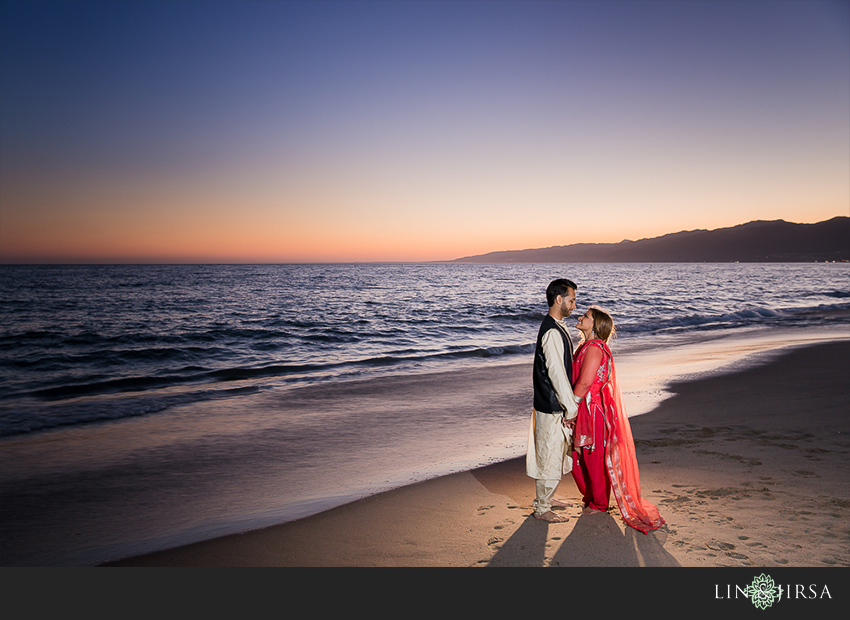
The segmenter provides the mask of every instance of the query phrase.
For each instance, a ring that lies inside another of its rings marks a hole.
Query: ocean
[[[792,336],[793,341],[850,336],[850,264],[489,264],[429,263],[421,264],[0,266],[0,561],[4,565],[82,566],[298,518],[389,488],[523,454],[530,403],[497,408],[480,407],[461,416],[434,413],[411,420],[410,411],[382,411],[380,420],[368,419],[356,406],[324,415],[320,407],[296,409],[286,404],[292,395],[403,377],[511,366],[525,372],[545,305],[545,287],[552,278],[567,277],[578,283],[576,318],[592,303],[611,311],[619,332],[612,348],[632,379],[634,415],[650,409],[665,380],[714,369],[731,359],[703,354],[717,343]],[[669,366],[671,351],[690,351],[686,363]],[[651,382],[647,377],[648,359],[656,360]]]

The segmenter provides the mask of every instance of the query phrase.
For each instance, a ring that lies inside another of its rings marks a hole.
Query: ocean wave
[[[502,321],[506,321],[529,322],[538,323],[542,320],[546,313],[545,311],[537,310],[520,310],[515,312],[503,312],[490,314],[489,318],[493,320]]]
[[[836,288],[823,290],[822,289],[812,290],[802,292],[799,296],[806,299],[813,298],[824,298],[845,299],[850,298],[850,290],[842,288]]]
[[[133,376],[129,377],[106,379],[102,380],[92,379],[32,390],[19,395],[23,395],[45,400],[62,400],[81,396],[102,395],[123,392],[134,392],[147,391],[171,387],[178,385],[186,385],[193,382],[188,376]]]
[[[42,405],[30,403],[26,404],[16,403],[0,407],[0,437],[7,437],[28,433],[84,424],[92,424],[162,413],[174,407],[225,398],[256,393],[260,390],[260,386],[241,386],[237,388],[201,390],[171,394],[147,394],[139,397],[114,399],[108,398],[97,400],[88,399]]]
[[[104,402],[122,402],[115,410],[138,416],[182,401],[234,389],[259,388],[455,367],[532,355],[539,323],[545,315],[545,285],[553,274],[551,266],[343,265],[267,265],[263,266],[196,266],[2,267],[0,305],[0,427],[9,413],[13,428],[34,428],[15,411],[45,410],[37,419],[69,417],[64,423],[91,419],[86,407],[98,410]],[[611,311],[620,332],[638,339],[657,334],[679,334],[755,326],[798,326],[848,324],[850,313],[849,269],[844,265],[656,265],[572,265],[570,275],[581,284],[579,307],[595,303]],[[491,286],[509,273],[508,285]],[[113,417],[106,406],[96,417]],[[567,323],[572,328],[580,310]]]
[[[824,316],[829,311],[850,309],[850,304],[828,304],[812,307],[781,309],[758,307],[743,308],[733,312],[712,314],[696,313],[666,318],[659,318],[654,321],[625,323],[618,326],[619,331],[630,332],[661,332],[672,329],[718,329],[748,325],[790,324],[809,321],[816,317]]]
[[[320,363],[295,363],[232,367],[211,369],[196,365],[185,366],[168,374],[141,374],[132,376],[116,377],[100,374],[94,374],[83,377],[67,376],[56,378],[53,385],[19,389],[15,391],[7,391],[3,400],[22,398],[32,398],[45,401],[57,401],[83,397],[127,393],[141,393],[177,387],[216,383],[228,383],[263,379],[295,377],[311,374],[320,375],[351,373],[363,369],[410,365],[443,361],[518,355],[533,352],[533,342],[524,344],[498,345],[481,347],[453,346],[441,351],[426,351],[410,348],[397,350],[391,354]]]

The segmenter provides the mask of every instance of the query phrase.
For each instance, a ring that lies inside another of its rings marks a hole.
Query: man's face
[[[561,301],[560,312],[563,318],[567,318],[576,307],[576,293],[574,289],[568,288],[566,296],[560,296]]]

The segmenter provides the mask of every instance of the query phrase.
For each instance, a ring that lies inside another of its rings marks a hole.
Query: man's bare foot
[[[556,499],[551,500],[551,507],[558,507],[562,508],[567,507],[574,507],[576,503],[572,502],[563,500]]]
[[[569,517],[565,517],[561,515],[555,513],[550,510],[540,515],[533,513],[534,518],[552,523],[558,523],[565,522],[569,521]]]

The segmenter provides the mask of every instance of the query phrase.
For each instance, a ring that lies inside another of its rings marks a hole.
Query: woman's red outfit
[[[630,424],[624,408],[611,352],[602,340],[592,339],[582,344],[575,354],[573,372],[578,384],[583,377],[587,382],[593,374],[589,392],[580,403],[575,430],[572,474],[586,505],[601,511],[607,510],[609,495],[613,492],[621,515],[626,524],[644,533],[661,527],[665,522],[654,505],[641,497],[638,467]],[[591,362],[583,368],[588,352],[596,346],[602,353],[601,363],[597,366]]]

